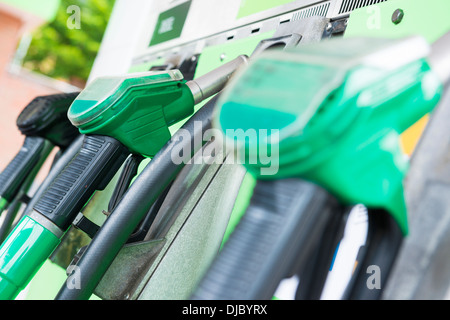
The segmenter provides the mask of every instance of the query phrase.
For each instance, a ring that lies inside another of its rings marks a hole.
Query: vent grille
[[[326,2],[319,5],[317,5],[307,8],[301,10],[293,14],[292,18],[290,19],[293,21],[314,16],[321,16],[325,17],[327,14],[330,6],[330,2]]]
[[[356,9],[371,5],[376,4],[387,1],[388,0],[343,0],[341,4],[340,11],[339,9],[339,14],[350,12]]]

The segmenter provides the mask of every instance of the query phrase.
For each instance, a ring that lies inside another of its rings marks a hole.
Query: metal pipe
[[[444,86],[449,85],[450,81],[450,31],[449,31],[431,45],[431,52],[428,58],[429,63],[434,72],[438,75]]]
[[[244,65],[248,64],[248,56],[244,55],[237,56],[238,57],[210,72],[193,80],[186,82],[193,95],[195,103],[196,104],[210,97],[223,89],[230,78],[235,71],[240,67]]]

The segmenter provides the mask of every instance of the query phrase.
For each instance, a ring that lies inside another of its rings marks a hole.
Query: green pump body
[[[169,126],[191,115],[194,111],[194,98],[181,73],[177,70],[167,70],[169,71],[137,73],[123,76],[97,78],[87,86],[72,104],[68,112],[68,117],[72,124],[77,127],[82,134],[93,134],[109,136],[113,137],[129,148],[131,152],[137,153],[147,156],[154,156],[171,137]]]
[[[423,116],[431,111],[440,99],[442,85],[425,60],[430,48],[422,38],[413,37],[401,40],[355,38],[342,40],[329,40],[295,49],[263,53],[232,81],[219,99],[214,123],[224,134],[226,145],[231,144],[249,172],[259,179],[274,179],[297,177],[311,181],[325,188],[345,204],[363,204],[372,208],[387,210],[396,220],[404,234],[408,233],[407,213],[403,192],[403,180],[408,168],[408,160],[400,146],[399,135]],[[237,135],[236,130],[243,130],[246,134]],[[269,165],[265,154],[271,154]],[[254,130],[258,133],[252,135],[250,130]]]

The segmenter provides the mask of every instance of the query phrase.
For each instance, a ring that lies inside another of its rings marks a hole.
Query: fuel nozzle
[[[404,202],[402,182],[408,167],[408,161],[400,146],[399,135],[433,109],[441,98],[442,82],[449,76],[449,38],[448,34],[432,47],[421,37],[412,37],[401,39],[386,39],[360,38],[334,39],[279,52],[265,52],[253,60],[241,75],[230,82],[218,101],[215,124],[224,134],[227,145],[232,145],[237,153],[255,161],[244,161],[247,170],[259,179],[302,178],[313,182],[329,191],[343,203],[350,204],[363,203],[369,207],[384,208],[393,215],[403,231],[407,233],[406,206]],[[275,174],[265,176],[264,169],[269,166],[278,168]],[[256,130],[256,134],[236,135],[237,128],[249,133],[248,129]],[[266,154],[268,150],[273,153],[269,159]]]
[[[68,113],[69,120],[84,134],[100,134],[114,137],[128,147],[133,152],[148,156],[154,156],[171,137],[169,126],[193,114],[195,105],[213,95],[222,89],[236,69],[247,62],[247,56],[241,56],[196,79],[186,82],[178,69],[154,72],[137,73],[123,76],[109,77],[102,77],[95,80],[79,95],[72,105]]]

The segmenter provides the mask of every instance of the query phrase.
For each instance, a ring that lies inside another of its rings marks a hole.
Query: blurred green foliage
[[[25,68],[44,74],[50,77],[63,80],[82,87],[86,82],[101,43],[115,0],[61,0],[61,4],[53,21],[37,29],[32,35],[32,40],[23,64]],[[80,10],[71,10],[72,6],[77,6]]]

